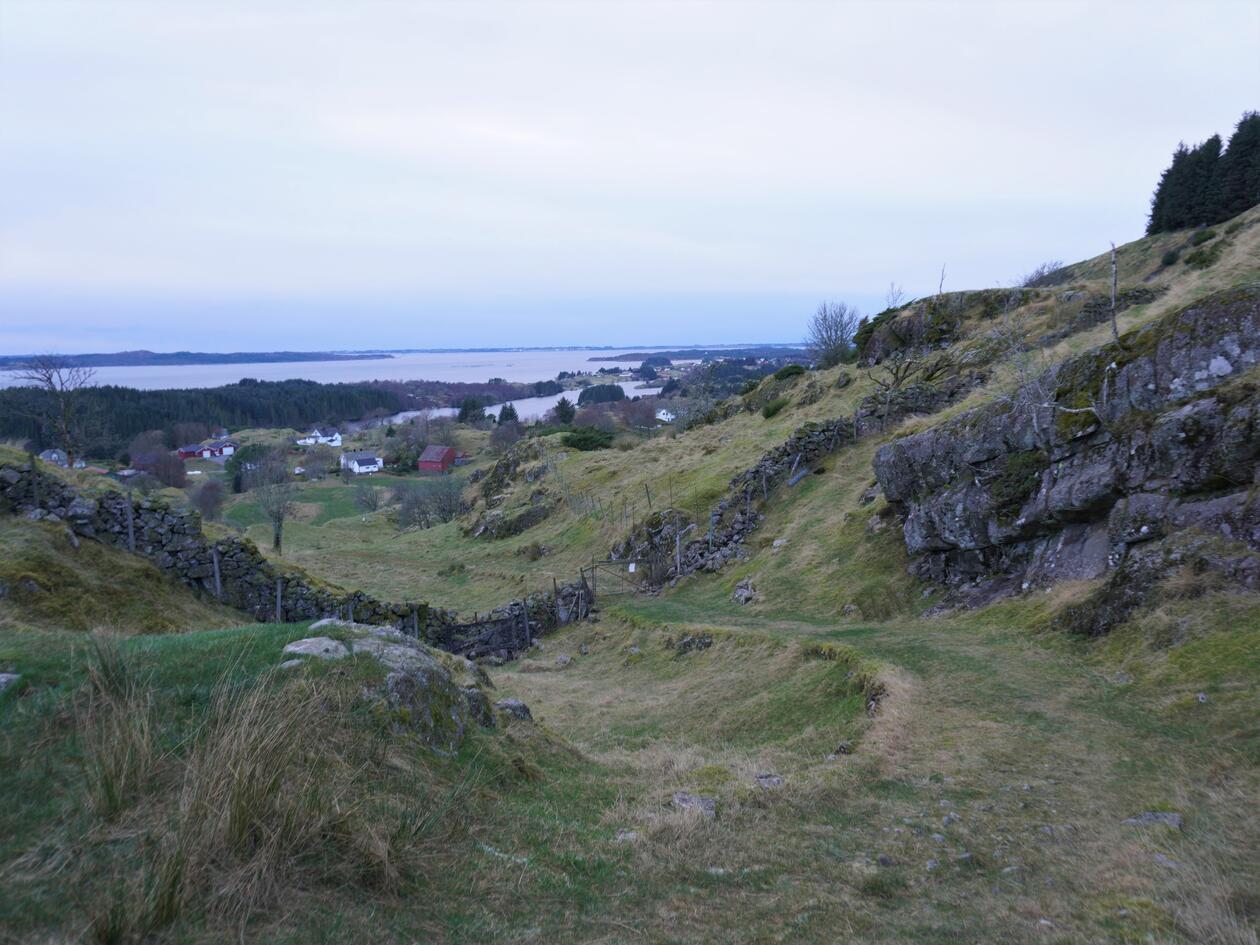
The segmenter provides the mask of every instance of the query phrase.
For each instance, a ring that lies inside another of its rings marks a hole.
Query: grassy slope
[[[192,627],[209,628],[238,624],[240,613],[194,595],[145,560],[85,539],[75,549],[65,526],[27,522],[0,515],[0,581],[8,590],[0,599],[0,627],[78,631],[108,628],[130,633],[164,632]]]

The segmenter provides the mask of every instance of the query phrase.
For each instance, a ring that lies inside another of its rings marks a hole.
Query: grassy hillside
[[[882,498],[867,496],[877,447],[1000,395],[1016,378],[992,331],[1007,316],[1036,341],[1042,365],[1107,340],[1107,322],[1075,330],[1085,301],[1109,292],[1108,254],[1069,267],[1064,284],[1031,292],[1008,314],[989,297],[958,294],[955,352],[974,352],[985,382],[939,414],[911,417],[829,456],[816,474],[773,494],[741,560],[645,596],[603,580],[599,619],[553,634],[519,660],[490,670],[498,695],[525,699],[535,719],[477,735],[454,757],[443,757],[382,726],[356,702],[368,667],[336,663],[295,677],[271,675],[284,643],[307,634],[305,625],[232,627],[180,588],[145,584],[144,565],[87,544],[74,552],[55,527],[0,522],[3,546],[97,608],[68,617],[13,598],[0,603],[0,667],[24,674],[0,699],[0,788],[14,801],[0,815],[1,926],[15,940],[177,941],[586,942],[1122,943],[1255,945],[1260,912],[1260,733],[1260,596],[1173,571],[1124,625],[1095,641],[1064,634],[1060,615],[1095,584],[1064,584],[976,611],[926,618],[938,592],[910,577],[899,523]],[[653,510],[674,506],[702,525],[735,476],[803,424],[850,414],[876,386],[865,370],[849,366],[761,383],[711,424],[585,454],[546,436],[543,451],[487,491],[508,515],[543,502],[555,511],[516,537],[494,540],[464,534],[488,504],[480,482],[467,487],[471,513],[440,527],[398,532],[388,507],[368,514],[354,504],[354,488],[333,480],[303,485],[287,531],[285,559],[351,588],[473,612],[572,577]],[[232,718],[250,732],[242,705],[267,705],[269,726],[300,749],[278,757],[285,789],[254,810],[258,835],[279,838],[266,855],[198,833],[179,909],[161,895],[171,842],[186,835],[179,797],[204,774],[201,734]],[[1224,286],[1260,280],[1260,210],[1203,237],[1170,233],[1120,247],[1120,287],[1161,290],[1119,316],[1124,331]],[[83,629],[191,631],[129,638],[112,651],[137,682],[126,692],[152,730],[101,727],[102,661]],[[103,734],[139,745],[145,773],[111,802],[100,798]],[[267,547],[268,530],[248,495],[234,498],[225,519]],[[715,816],[678,808],[676,792],[708,798]],[[738,582],[756,588],[750,604],[732,600]],[[768,419],[760,408],[779,397],[789,403]],[[115,604],[105,575],[122,573]]]
[[[0,626],[16,629],[66,630],[79,633],[105,628],[124,633],[156,633],[187,629],[231,626],[240,622],[240,613],[194,595],[144,559],[88,540],[73,540],[67,527],[0,517]]]

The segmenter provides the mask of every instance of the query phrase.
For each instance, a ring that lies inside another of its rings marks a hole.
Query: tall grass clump
[[[89,802],[93,810],[104,819],[113,819],[148,785],[157,761],[152,690],[145,679],[141,678],[123,654],[116,640],[99,634],[92,638],[87,662],[88,682],[76,708],[76,727]]]
[[[167,801],[141,811],[139,858],[115,864],[121,879],[97,903],[91,922],[92,937],[101,942],[137,942],[184,920],[241,925],[262,916],[295,890],[356,888],[391,893],[422,882],[422,865],[440,854],[455,810],[465,801],[466,784],[439,789],[423,778],[401,785],[383,762],[390,731],[363,706],[360,684],[347,679],[285,679],[269,673],[246,685],[225,674],[214,687],[208,706],[163,770]],[[92,794],[125,799],[133,794],[142,765],[134,762],[113,780],[119,784],[110,795],[94,787]],[[135,692],[127,673],[106,658],[99,673],[103,686]]]

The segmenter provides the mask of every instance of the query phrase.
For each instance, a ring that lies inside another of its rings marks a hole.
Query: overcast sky
[[[1244,110],[1260,106],[1260,2],[633,3],[201,2],[0,1],[0,352],[154,349],[238,350],[799,340],[814,303],[827,296],[876,312],[891,279],[915,295],[934,290],[944,262],[947,289],[1003,285],[1048,257],[1075,261],[1142,234],[1150,191],[1178,141],[1229,133]]]

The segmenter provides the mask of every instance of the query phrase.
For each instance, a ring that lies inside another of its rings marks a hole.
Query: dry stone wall
[[[853,415],[802,425],[782,444],[763,454],[755,465],[732,478],[728,494],[711,510],[706,531],[674,509],[651,515],[610,551],[612,560],[643,560],[652,564],[649,581],[658,585],[698,571],[716,571],[744,554],[743,545],[762,519],[762,509],[775,491],[809,473],[821,459],[869,434],[880,431],[912,414],[930,414],[963,397],[986,377],[981,372],[967,372],[932,383],[915,384],[893,392],[890,397],[874,396],[865,398]]]
[[[160,500],[111,491],[88,497],[31,464],[0,464],[0,511],[45,521],[64,523],[75,535],[138,553],[184,584],[263,621],[293,622],[334,617],[365,624],[386,625],[439,645],[450,640],[453,627],[473,636],[501,625],[503,613],[495,612],[483,621],[460,624],[454,612],[420,602],[388,602],[359,591],[350,591],[325,583],[296,568],[280,567],[267,559],[250,540],[236,536],[212,540],[202,532],[200,516],[195,510],[174,508]],[[585,590],[580,584],[559,587],[560,607],[552,591],[528,597],[532,636],[558,627],[561,616],[576,620],[587,611],[572,604]],[[516,634],[506,636],[490,649],[510,655],[521,648]],[[516,601],[503,610],[504,614],[522,606]],[[496,644],[491,632],[487,642]]]

